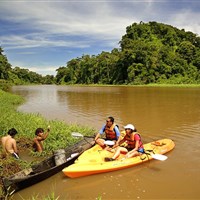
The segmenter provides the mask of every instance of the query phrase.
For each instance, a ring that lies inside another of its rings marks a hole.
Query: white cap
[[[126,124],[128,125],[124,126],[124,129],[128,129],[135,130],[135,127],[131,124]]]

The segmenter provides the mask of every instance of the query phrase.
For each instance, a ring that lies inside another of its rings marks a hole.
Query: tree
[[[4,55],[3,54],[3,50],[0,46],[0,79],[3,79],[8,80],[9,78],[9,71],[11,71],[12,67],[11,69],[11,65],[12,64],[8,63],[7,57]]]
[[[170,83],[192,82],[200,82],[198,74],[200,70],[200,39],[197,35],[190,32],[185,32],[185,30],[180,30],[173,26],[155,22],[144,23],[140,22],[139,24],[134,23],[126,28],[126,34],[124,34],[119,42],[120,48],[118,49],[114,49],[110,52],[103,51],[96,56],[84,55],[80,58],[73,59],[67,63],[66,69],[58,69],[57,82],[61,83],[63,81],[69,83],[75,83],[88,84],[92,83],[105,84],[144,84],[165,82]]]
[[[177,53],[179,53],[180,57],[187,61],[189,65],[189,63],[194,59],[196,51],[195,53],[195,46],[191,44],[192,43],[188,41],[185,41],[181,42],[181,43],[177,49]]]

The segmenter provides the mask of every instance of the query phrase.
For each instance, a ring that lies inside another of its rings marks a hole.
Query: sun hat
[[[124,126],[124,129],[128,129],[135,130],[135,127],[131,124],[126,124],[128,125]]]

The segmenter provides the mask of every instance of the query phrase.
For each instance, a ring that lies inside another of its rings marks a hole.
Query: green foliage
[[[0,46],[0,80],[2,80],[6,81],[11,84],[17,85],[28,84],[53,84],[55,83],[55,79],[54,76],[49,75],[43,76],[34,72],[27,70],[29,69],[24,69],[19,67],[15,67],[14,70],[11,65],[8,61],[6,56],[4,55],[3,54],[3,50]],[[0,89],[4,89],[5,83],[2,87],[2,82],[0,82]]]
[[[58,200],[59,199],[59,195],[57,198],[54,193],[53,191],[51,194],[46,196],[42,195],[43,196],[39,195],[39,194],[31,198],[31,200]]]
[[[3,79],[8,80],[9,76],[8,78],[8,73],[11,69],[11,65],[9,64],[6,56],[4,55],[3,54],[3,50],[0,46],[0,79]]]
[[[46,195],[36,194],[31,197],[32,198],[26,199],[27,200],[58,200],[61,198],[58,196],[56,197],[54,192],[50,193],[52,194]],[[20,195],[21,200],[25,200],[24,198]]]
[[[57,69],[56,82],[58,84],[132,84],[136,85],[141,84],[164,83],[168,84],[173,83],[186,84],[188,83],[199,84],[200,80],[200,37],[191,32],[187,32],[165,24],[154,22],[145,23],[141,22],[139,24],[134,23],[126,28],[126,34],[122,36],[120,43],[120,49],[113,49],[111,53],[103,51],[100,55],[94,56],[84,55],[80,58],[73,59],[66,64],[68,66]]]
[[[38,74],[35,72],[29,71],[28,69],[24,69],[19,67],[15,67],[15,68],[11,70],[9,78],[15,85],[24,84],[31,84],[29,83],[36,84],[52,84],[56,81],[54,81],[54,76],[48,75],[47,75],[43,77],[42,75]]]
[[[8,81],[4,79],[0,79],[0,90],[8,91],[12,84]]]

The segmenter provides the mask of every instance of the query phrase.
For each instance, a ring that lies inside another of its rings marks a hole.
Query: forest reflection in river
[[[175,149],[171,152],[167,154],[169,159],[163,162],[155,160],[129,169],[75,179],[65,178],[61,172],[44,181],[15,194],[14,198],[19,199],[20,195],[25,199],[31,198],[31,195],[38,194],[48,194],[50,190],[55,192],[55,196],[60,196],[60,199],[95,199],[99,197],[103,199],[198,199],[200,195],[199,187],[200,179],[199,175],[200,169],[200,162],[199,158],[200,154],[199,134],[200,130],[200,88],[138,87],[130,87],[122,86],[110,87],[64,86],[14,86],[11,92],[24,96],[27,102],[19,107],[19,111],[28,112],[40,113],[48,119],[56,119],[64,121],[68,123],[76,123],[93,127],[97,130],[99,130],[109,115],[114,116],[117,124],[119,125],[121,130],[128,123],[133,123],[141,134],[144,142],[149,142],[156,139],[167,138],[173,139],[176,145]]]

